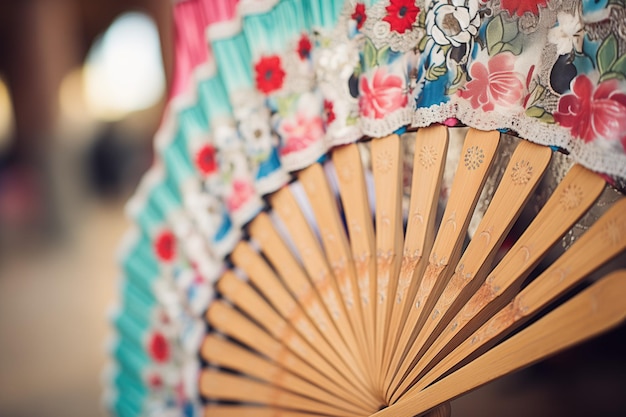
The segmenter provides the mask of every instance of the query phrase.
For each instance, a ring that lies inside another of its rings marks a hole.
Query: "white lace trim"
[[[491,113],[482,112],[462,103],[448,103],[427,108],[419,108],[414,113],[412,127],[423,127],[436,123],[441,123],[450,118],[456,118],[466,125],[481,130],[511,129],[521,137],[532,142],[547,146],[557,146],[569,152],[573,160],[593,171],[619,177],[626,178],[626,155],[620,152],[613,152],[593,142],[588,143],[572,137],[567,129],[554,124],[547,124],[538,120],[519,114],[509,115],[495,112]]]
[[[271,173],[261,178],[254,179],[254,186],[256,190],[259,195],[264,195],[272,193],[280,188],[288,182],[290,178],[289,174],[284,170],[284,165]],[[259,167],[255,166],[255,170]]]
[[[372,119],[361,116],[360,123],[361,129],[364,134],[373,137],[382,137],[390,134],[400,128],[411,124],[414,111],[410,108],[401,108],[385,116],[385,119]]]

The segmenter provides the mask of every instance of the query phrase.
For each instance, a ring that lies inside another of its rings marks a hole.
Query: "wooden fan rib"
[[[571,247],[545,271],[525,288],[507,305],[455,349],[414,385],[411,389],[422,389],[444,374],[483,353],[504,337],[521,326],[547,306],[586,277],[626,249],[626,198],[621,198]]]
[[[484,281],[496,252],[538,184],[549,163],[552,151],[548,148],[525,141],[521,141],[513,154],[501,181],[484,216],[477,229],[474,236],[457,265],[455,271],[432,310],[432,313],[424,323],[411,347],[408,357],[420,357],[437,336]]]
[[[363,315],[361,309],[361,304],[357,302],[358,286],[354,264],[344,227],[339,216],[338,208],[321,164],[314,164],[299,172],[297,176],[304,188],[318,224],[321,239],[326,258],[332,270],[331,281],[337,292],[341,297],[340,307],[348,317],[356,342],[356,348],[354,352],[361,365],[361,376],[364,380],[368,380],[369,372],[368,350],[367,349]]]
[[[391,315],[388,340],[390,349],[386,350],[383,364],[385,369],[390,369],[392,357],[397,349],[398,339],[407,319],[411,307],[410,302],[414,299],[427,263],[427,259],[424,255],[430,253],[434,239],[436,215],[448,144],[448,129],[440,124],[428,127],[419,129],[415,137],[415,149],[411,190],[411,195],[401,267],[399,273],[398,284]],[[390,377],[386,376],[386,385]]]
[[[329,314],[336,326],[342,338],[352,353],[352,357],[356,358],[362,363],[363,356],[345,309],[337,284],[320,247],[297,202],[288,188],[283,188],[270,197],[271,204],[281,221],[286,227],[293,241],[301,255],[303,265]],[[360,382],[364,384],[367,380],[363,372]],[[364,372],[365,367],[359,369]]]
[[[248,243],[240,242],[232,253],[231,258],[235,265],[243,270],[253,283],[270,302],[286,321],[290,323],[309,344],[315,350],[348,379],[356,378],[359,374],[354,371],[356,363],[347,359],[345,364],[333,349],[330,343],[323,339],[317,329],[312,324],[304,313],[300,305],[294,300],[289,292],[285,289],[267,263],[252,249]],[[353,369],[349,368],[346,363],[353,363]]]
[[[397,284],[397,275],[400,267],[403,242],[402,193],[402,166],[400,137],[396,134],[381,138],[373,139],[371,143],[372,166],[373,170],[376,207],[376,292],[375,356],[378,367],[375,374],[380,382],[384,376],[383,359],[386,347],[389,322],[391,317],[389,312],[393,305],[393,296],[396,292]],[[382,389],[379,382],[378,390]]]
[[[290,350],[310,365],[315,367],[330,379],[347,388],[351,388],[360,392],[364,397],[368,392],[355,383],[355,379],[344,376],[329,361],[314,350],[281,316],[246,283],[242,281],[231,271],[227,271],[217,283],[218,290],[227,298],[270,333],[273,337],[285,344]]]
[[[327,404],[333,405],[340,409],[355,413],[366,413],[371,410],[364,409],[359,401],[352,398],[345,399],[310,383],[290,373],[283,368],[240,346],[214,334],[210,334],[205,339],[201,348],[201,355],[207,362],[242,373],[303,396],[312,398]]]
[[[339,417],[357,417],[361,414],[347,412],[317,401],[288,392],[274,386],[247,378],[247,377],[230,374],[215,370],[206,370],[201,373],[199,385],[201,394],[208,398],[259,404],[265,404],[270,406],[310,412]]]
[[[411,349],[413,341],[422,327],[452,274],[458,260],[470,220],[485,182],[499,143],[500,133],[495,131],[487,132],[470,129],[463,144],[462,157],[454,177],[450,197],[447,205],[429,257],[429,261],[419,286],[410,311],[407,317],[407,323],[402,332],[386,378],[386,386],[388,394],[398,385],[414,360],[417,352]]]
[[[404,395],[397,403],[373,415],[372,417],[411,417],[457,397],[502,376],[528,366],[553,354],[613,328],[626,321],[626,309],[623,300],[626,295],[626,271],[622,270],[612,273],[530,326],[462,368],[424,390],[412,390]]]
[[[286,410],[282,409],[259,406],[241,405],[207,405],[204,410],[204,417],[315,417],[320,415],[314,414]]]
[[[370,406],[368,397],[359,394],[352,389],[348,389],[336,383],[320,372],[317,367],[310,365],[291,352],[288,348],[272,337],[243,315],[222,301],[217,301],[211,305],[207,311],[206,316],[208,323],[223,334],[227,335],[269,358],[280,366],[318,386],[322,386],[332,390],[343,398],[357,398],[364,404]],[[375,403],[370,405],[376,407]]]
[[[603,178],[576,164],[568,173],[556,189],[551,197],[521,237],[502,260],[489,275],[485,282],[451,321],[444,331],[429,347],[392,396],[392,402],[420,375],[426,372],[507,303],[517,294],[524,280],[558,239],[562,237],[589,208],[602,192],[605,184]]]
[[[375,237],[364,170],[357,144],[349,144],[335,149],[331,154],[336,173],[347,226],[350,239],[350,243],[357,276],[357,285],[367,343],[369,354],[367,358],[373,362],[373,354],[375,347],[375,329],[376,311],[375,307],[376,289]]]
[[[328,314],[318,294],[313,287],[309,279],[272,225],[271,221],[266,213],[261,213],[250,225],[249,229],[251,236],[259,245],[264,254],[276,270],[299,304],[325,339],[343,359],[346,363],[350,363],[356,366],[354,358],[336,328],[335,323]]]

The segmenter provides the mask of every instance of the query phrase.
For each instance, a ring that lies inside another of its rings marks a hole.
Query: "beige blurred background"
[[[152,158],[151,142],[163,108],[164,83],[171,71],[170,0],[29,0],[0,2],[0,417],[88,417],[102,415],[100,403],[102,369],[106,360],[107,308],[114,302],[117,273],[114,251],[127,224],[122,207]],[[624,352],[624,326],[613,333],[542,364],[481,389],[452,403],[454,416],[626,416],[626,356]],[[141,62],[131,62],[130,36],[149,36],[139,40]],[[142,90],[143,101],[122,94]],[[120,38],[128,42],[106,44]],[[149,45],[161,43],[161,51]],[[141,55],[150,49],[153,55]],[[142,84],[148,78],[153,84]]]
[[[0,417],[87,417],[101,415],[101,374],[106,358],[106,341],[109,331],[105,316],[115,297],[116,269],[115,252],[121,236],[128,225],[122,209],[125,201],[152,160],[151,142],[163,108],[166,75],[171,72],[170,0],[23,0],[0,2]]]

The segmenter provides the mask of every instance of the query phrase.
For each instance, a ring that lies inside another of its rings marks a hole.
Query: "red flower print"
[[[383,118],[390,113],[405,106],[408,100],[407,96],[403,93],[403,82],[400,77],[392,74],[386,74],[386,69],[383,67],[376,71],[370,82],[364,75],[360,80],[360,93],[359,104],[362,115],[369,117],[378,119]]]
[[[352,19],[356,21],[358,31],[359,30],[360,30],[365,22],[366,20],[365,5],[362,3],[357,3],[355,7],[355,9],[351,16]]]
[[[493,57],[488,61],[487,66],[480,62],[475,62],[470,68],[471,81],[467,83],[464,90],[460,90],[458,94],[463,98],[469,100],[474,109],[480,108],[484,111],[493,111],[497,105],[499,107],[509,108],[519,104],[525,92],[521,74],[514,72],[514,58],[512,54],[502,53]]]
[[[543,7],[547,7],[547,0],[501,0],[501,8],[507,11],[511,17],[517,14],[517,16],[523,16],[527,12],[537,15],[539,14],[539,6]]]
[[[169,344],[164,335],[156,331],[150,338],[148,345],[148,348],[150,355],[155,362],[160,363],[166,362],[170,356],[170,351]]]
[[[216,152],[215,148],[211,145],[204,145],[197,152],[195,160],[197,168],[202,174],[207,175],[213,174],[217,171]]]
[[[328,124],[332,123],[335,119],[336,117],[334,113],[334,107],[333,102],[332,102],[328,100],[324,100],[323,107],[324,109],[324,113],[326,117],[326,123]]]
[[[414,0],[391,0],[390,4],[386,7],[387,15],[382,19],[390,24],[392,30],[398,33],[402,34],[406,31],[411,29],[417,18],[418,13],[420,12],[420,8],[416,6]]]
[[[280,57],[276,55],[271,55],[273,56],[262,57],[255,66],[256,76],[256,83],[258,90],[266,94],[268,94],[281,88],[284,80],[285,74],[281,62]]]
[[[280,155],[284,155],[305,149],[313,143],[322,140],[324,134],[322,117],[316,116],[308,116],[299,112],[294,121],[284,121],[281,128],[285,140],[285,144],[279,151]]]
[[[620,91],[619,81],[615,79],[605,81],[596,86],[585,74],[575,77],[571,84],[571,93],[561,96],[554,117],[556,122],[570,130],[572,136],[583,139],[587,143],[600,137],[612,140],[619,140],[626,150],[626,94]]]
[[[306,34],[303,34],[298,43],[298,53],[301,60],[304,60],[309,58],[310,57],[310,53],[312,46],[311,42]]]
[[[175,237],[171,231],[167,230],[160,233],[156,238],[154,243],[154,247],[157,258],[162,261],[167,262],[171,261],[174,259],[176,251],[176,242]]]

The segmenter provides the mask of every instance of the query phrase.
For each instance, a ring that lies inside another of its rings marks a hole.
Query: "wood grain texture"
[[[391,369],[396,368],[403,352],[398,352],[398,342],[399,336],[406,323],[411,306],[410,302],[414,299],[427,263],[427,257],[431,250],[434,238],[436,217],[442,178],[445,165],[448,142],[448,131],[446,127],[438,125],[420,129],[415,136],[415,148],[409,209],[401,264],[399,272],[398,283],[391,313],[387,348],[383,360],[383,367],[386,371],[384,376],[383,389],[389,386],[392,375]]]
[[[331,155],[336,173],[346,223],[348,230],[353,259],[357,276],[358,295],[361,305],[365,335],[367,341],[368,351],[367,359],[372,364],[374,360],[376,312],[376,260],[375,256],[376,246],[372,217],[364,171],[359,150],[356,144],[351,144],[334,149]],[[373,367],[369,367],[370,379],[373,378]]]
[[[459,396],[504,375],[511,373],[615,327],[626,320],[626,306],[623,302],[626,292],[626,271],[622,270],[611,274],[556,309],[529,327],[494,348],[479,358],[438,382],[423,390],[410,390],[395,404],[374,414],[373,417],[411,417]]]
[[[484,281],[491,267],[494,256],[538,184],[550,161],[552,152],[549,148],[522,141],[517,147],[510,160],[500,183],[489,206],[475,232],[474,237],[469,244],[458,263],[453,274],[411,346],[414,357],[420,357],[428,347],[470,298]],[[523,174],[519,172],[523,168]]]
[[[390,399],[391,395],[400,384],[402,379],[417,356],[418,350],[413,345],[413,341],[426,321],[454,270],[460,254],[470,220],[485,182],[499,143],[500,136],[499,132],[486,132],[470,129],[463,144],[462,157],[455,174],[449,199],[429,257],[429,261],[419,285],[398,343],[398,349],[389,369],[393,375],[386,387],[386,399]]]
[[[596,200],[604,188],[605,183],[603,178],[576,164],[570,170],[543,208],[499,264],[492,270],[485,282],[451,321],[444,331],[432,344],[407,375],[404,381],[398,388],[391,400],[396,401],[402,392],[406,390],[413,381],[426,372],[512,299],[519,291],[524,280],[558,239],[562,237]]]

